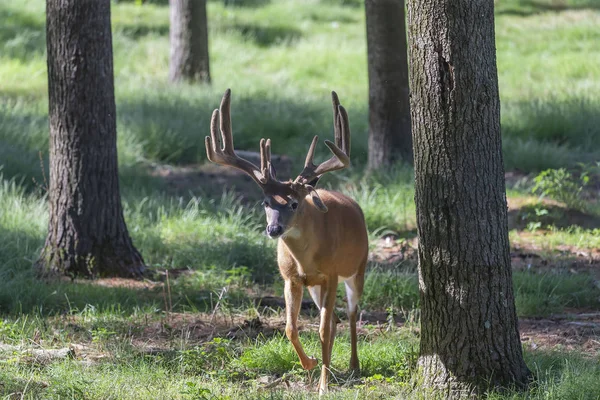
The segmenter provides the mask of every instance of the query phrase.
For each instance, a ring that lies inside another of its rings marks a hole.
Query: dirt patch
[[[375,241],[375,245],[369,255],[369,261],[382,265],[397,265],[405,261],[411,261],[415,264],[418,259],[417,248],[418,244],[418,240],[416,237],[407,239],[398,237],[394,235],[387,235]]]
[[[231,339],[254,339],[259,336],[270,337],[282,331],[281,320],[268,321],[268,319],[256,317],[250,318],[246,316],[220,313],[209,314],[201,313],[196,314],[180,313],[169,313],[159,320],[151,322],[144,326],[139,333],[132,338],[132,344],[146,352],[151,352],[170,348],[170,343],[174,340],[182,340],[191,345],[207,342],[216,337]]]
[[[580,351],[589,356],[596,356],[600,354],[600,313],[572,313],[561,315],[553,316],[543,319],[521,319],[519,322],[519,327],[523,344],[531,349]]]
[[[94,284],[100,286],[112,288],[123,288],[141,290],[147,290],[154,289],[162,285],[158,282],[147,280],[138,280],[123,278],[101,278],[89,281],[76,279],[76,283]]]
[[[511,246],[511,264],[514,271],[544,271],[556,273],[588,273],[594,276],[600,282],[600,249],[580,248],[576,246],[560,245],[554,247],[550,251],[532,242],[527,244],[519,243]],[[388,235],[376,240],[369,255],[369,261],[383,267],[392,268],[403,267],[415,268],[418,261],[418,238],[399,238],[393,235]],[[520,237],[526,243],[529,236],[534,237],[540,233],[519,232]]]

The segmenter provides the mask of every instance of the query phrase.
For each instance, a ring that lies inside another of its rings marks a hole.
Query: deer
[[[351,345],[350,370],[357,375],[360,370],[357,348],[357,308],[363,289],[368,253],[368,235],[363,211],[355,201],[343,194],[334,191],[314,188],[316,184],[325,173],[347,168],[350,163],[350,133],[348,116],[336,93],[332,92],[335,143],[325,139],[325,144],[333,154],[331,158],[317,165],[312,162],[319,136],[314,136],[307,153],[303,170],[294,180],[279,181],[271,161],[271,140],[260,139],[260,167],[236,154],[234,148],[230,110],[231,90],[227,89],[218,108],[213,111],[210,126],[210,135],[205,138],[206,154],[211,162],[240,170],[250,176],[262,190],[264,197],[262,204],[266,215],[266,236],[277,240],[277,261],[280,273],[284,281],[284,295],[286,310],[286,335],[293,346],[303,368],[309,371],[318,365],[317,359],[306,354],[299,339],[298,318],[305,286],[320,312],[319,334],[321,345],[322,367],[318,388],[320,396],[328,391],[332,349],[339,320],[334,311],[338,283],[345,282]]]

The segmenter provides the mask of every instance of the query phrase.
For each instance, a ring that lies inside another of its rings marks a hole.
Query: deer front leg
[[[337,284],[337,276],[333,277],[330,277],[326,285],[324,285],[325,290],[322,294],[321,320],[320,323],[320,336],[322,348],[322,353],[323,363],[319,387],[319,394],[322,395],[328,391],[328,383],[330,371],[332,347],[333,343],[332,333],[335,334],[334,308],[335,304]]]
[[[303,295],[303,287],[301,284],[292,282],[289,280],[285,280],[284,293],[286,305],[286,335],[292,344],[299,357],[302,367],[307,370],[314,368],[317,364],[317,360],[313,357],[308,357],[304,351],[299,339],[297,322]]]

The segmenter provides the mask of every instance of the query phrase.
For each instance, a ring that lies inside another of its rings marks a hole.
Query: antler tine
[[[266,142],[264,138],[263,137],[260,141],[260,155],[261,167],[261,171],[264,176],[267,166],[267,161],[266,150],[265,148]]]
[[[226,154],[235,155],[234,150],[232,129],[230,108],[231,98],[231,90],[227,89],[223,96],[219,109],[220,113],[220,125],[221,133],[223,140],[223,149]]]
[[[258,167],[251,162],[238,156],[234,150],[233,137],[231,127],[230,104],[231,94],[231,90],[227,89],[222,99],[221,104],[218,110],[214,110],[211,118],[210,131],[210,136],[205,137],[205,146],[208,159],[212,162],[225,166],[229,166],[240,170],[248,174],[258,185],[262,187],[266,184],[267,178]],[[221,140],[219,142],[219,135],[217,125],[217,120],[220,120]]]
[[[340,121],[341,139],[341,147],[345,154],[350,158],[351,143],[349,123],[348,115],[346,110],[343,106],[339,105],[338,108],[338,116]],[[338,146],[340,145],[336,143]]]
[[[327,172],[329,172],[345,168],[350,164],[349,153],[350,155],[350,134],[348,116],[346,110],[341,106],[336,92],[332,92],[332,101],[334,113],[334,137],[335,143],[325,139],[325,144],[333,154],[333,157],[317,166],[313,165],[313,158],[318,136],[314,138],[306,158],[304,169],[296,179],[295,182],[300,182],[307,183]]]
[[[313,160],[317,142],[318,142],[318,136],[314,136],[307,154],[305,161],[305,167],[312,166],[314,167]]]
[[[332,91],[333,118],[334,128],[334,133],[335,143],[338,147],[342,147],[342,138],[341,131],[339,123],[339,111],[340,103],[339,98],[336,92]]]
[[[261,170],[262,174],[265,178],[265,184],[275,178],[273,176],[271,173],[271,139],[264,140],[266,139],[261,139],[260,146]]]

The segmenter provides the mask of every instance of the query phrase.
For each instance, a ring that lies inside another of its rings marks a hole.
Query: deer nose
[[[282,234],[283,228],[279,225],[268,225],[266,229],[267,233],[270,237],[276,237]]]

